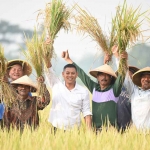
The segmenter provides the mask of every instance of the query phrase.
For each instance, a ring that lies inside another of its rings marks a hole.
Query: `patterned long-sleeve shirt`
[[[50,96],[49,92],[45,87],[45,92],[43,97],[34,97],[28,96],[27,99],[23,100],[22,101],[17,99],[12,105],[12,106],[6,109],[4,115],[4,124],[9,130],[10,126],[11,126],[18,129],[23,130],[25,125],[29,125],[30,127],[35,128],[39,125],[39,117],[38,112],[39,110],[43,110],[50,102]]]

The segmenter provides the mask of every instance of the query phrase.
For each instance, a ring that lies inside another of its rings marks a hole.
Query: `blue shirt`
[[[4,111],[5,108],[3,103],[0,103],[0,119],[4,118],[3,117]]]

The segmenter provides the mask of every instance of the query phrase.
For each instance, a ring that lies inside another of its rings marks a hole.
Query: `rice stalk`
[[[0,101],[5,103],[5,106],[9,106],[15,101],[16,97],[16,92],[13,88],[8,82],[7,80],[8,80],[6,76],[7,72],[7,63],[8,63],[6,58],[4,56],[4,47],[3,49],[2,45],[0,45]]]
[[[43,50],[45,47],[45,43],[44,45],[45,40],[45,36],[44,32],[40,37],[38,34],[36,30],[36,28],[33,33],[33,35],[31,39],[26,37],[26,43],[25,41],[27,49],[26,51],[23,51],[23,53],[28,61],[30,61],[30,62],[35,70],[37,75],[37,77],[43,76],[43,70],[44,64],[43,59],[43,55],[42,55],[44,50]],[[37,89],[38,96],[42,96],[43,94],[43,83],[38,82],[38,91]]]
[[[115,17],[112,20],[113,25],[115,28],[116,39],[119,50],[119,54],[120,54],[125,51],[126,51],[126,49],[130,44],[134,44],[138,38],[141,34],[142,30],[141,32],[140,28],[143,20],[140,20],[143,14],[144,13],[140,13],[140,7],[138,7],[135,9],[132,7],[127,6],[126,0],[125,0],[122,7],[120,6],[118,6]],[[124,76],[125,76],[127,68],[127,60],[125,59],[120,59],[119,67],[118,72],[120,74]]]
[[[57,36],[58,32],[62,29],[63,29],[67,31],[70,29],[70,25],[69,21],[68,21],[71,15],[72,9],[68,9],[65,4],[62,0],[52,0],[51,3],[47,3],[45,8],[44,11],[41,10],[38,15],[38,17],[42,15],[44,19],[44,26],[46,29],[48,33],[48,37],[50,40],[51,41],[49,45],[46,45],[47,48],[43,49],[45,50],[44,54],[44,58],[46,65],[47,63],[47,62],[51,61],[51,58],[54,57],[54,46],[53,48],[54,41]]]
[[[108,53],[110,56],[111,54],[112,56],[111,47],[115,41],[114,39],[109,40],[107,35],[103,33],[103,32],[96,18],[95,18],[90,14],[88,13],[80,7],[81,6],[76,5],[76,9],[79,14],[78,16],[75,16],[75,20],[77,24],[76,28],[79,33],[87,34],[91,37],[93,41],[98,42],[96,43],[100,46],[104,53]],[[111,31],[111,36],[109,37],[113,38],[113,33],[115,32]]]

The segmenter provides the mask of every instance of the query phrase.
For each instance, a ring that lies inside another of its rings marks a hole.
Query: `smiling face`
[[[12,80],[13,81],[23,76],[23,70],[21,65],[17,64],[13,65],[9,71],[9,76]]]
[[[102,72],[100,72],[99,74],[98,72],[97,79],[100,85],[101,89],[105,89],[106,88],[111,84],[112,78],[110,75]]]
[[[77,76],[78,76],[76,69],[72,67],[67,67],[67,69],[66,67],[62,73],[63,76],[66,84],[75,84]]]
[[[19,95],[26,98],[28,97],[28,93],[30,92],[30,86],[26,85],[19,84],[18,86],[17,84],[17,90]]]
[[[147,90],[150,89],[150,74],[143,74],[141,77],[141,86],[143,90]]]

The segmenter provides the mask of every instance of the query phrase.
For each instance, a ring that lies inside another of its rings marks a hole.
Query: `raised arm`
[[[124,79],[119,73],[118,76],[118,77],[115,83],[114,90],[117,95],[118,95],[121,89],[120,89],[122,86],[123,84],[124,86],[127,90],[129,93],[133,92],[133,89],[134,85],[129,75],[129,71],[128,69],[125,77]],[[125,52],[119,55],[118,53],[118,49],[116,46],[113,50],[112,48],[113,55],[115,56],[115,63],[118,70],[119,64],[119,59],[122,58],[128,59],[128,55],[127,52]]]
[[[45,84],[44,83],[44,79],[42,76],[37,79],[37,80],[43,84],[42,87],[43,85],[43,95],[40,96],[36,98],[37,102],[37,109],[39,110],[43,110],[50,102],[50,94]]]
[[[62,58],[64,58],[66,62],[68,62],[70,64],[74,64],[76,66],[78,74],[78,76],[84,84],[89,90],[92,94],[94,88],[97,84],[97,83],[90,79],[90,78],[79,66],[70,59],[69,54],[67,49],[67,51],[63,51],[62,54]]]

